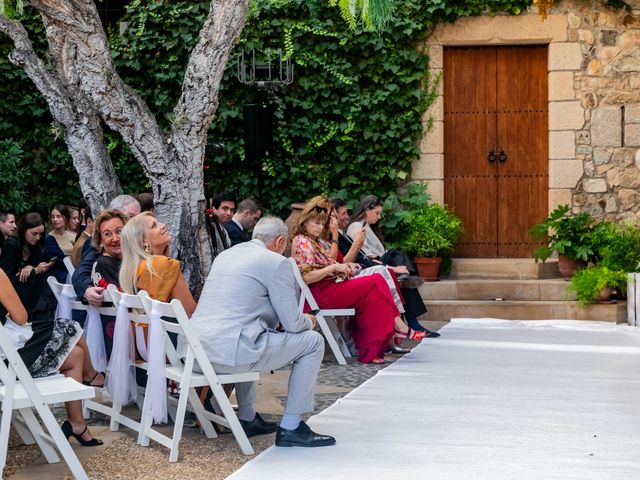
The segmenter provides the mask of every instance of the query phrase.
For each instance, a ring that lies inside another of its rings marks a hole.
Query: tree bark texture
[[[117,182],[103,141],[99,118],[120,134],[142,166],[152,185],[157,216],[166,223],[174,238],[172,254],[181,260],[192,291],[198,293],[210,266],[211,256],[204,221],[203,165],[208,131],[218,105],[218,91],[231,50],[235,46],[246,20],[249,0],[212,0],[208,16],[200,32],[199,40],[191,54],[185,75],[181,95],[174,111],[175,120],[169,132],[161,131],[154,116],[140,96],[119,77],[114,66],[106,37],[93,0],[31,0],[30,4],[40,12],[45,28],[51,72],[47,70],[34,53],[19,64],[28,72],[35,69],[43,76],[48,73],[48,77],[37,81],[36,76],[29,75],[43,95],[53,97],[49,90],[57,88],[74,94],[65,104],[75,102],[81,115],[79,124],[58,120],[65,128],[65,138],[72,155],[91,150],[104,152],[105,156],[94,155],[91,160],[102,165],[87,169],[88,161],[73,161],[80,174],[82,193],[94,195],[103,188],[102,198],[109,198],[119,189],[99,187],[97,182],[112,179]],[[10,24],[16,29],[21,28],[18,22],[2,19],[1,25]],[[47,101],[53,113],[59,103]],[[11,35],[19,51],[15,36]]]

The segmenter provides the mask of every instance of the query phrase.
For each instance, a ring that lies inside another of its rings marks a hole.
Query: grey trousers
[[[285,409],[285,414],[298,415],[313,412],[314,408],[314,388],[317,375],[324,353],[324,338],[317,332],[310,330],[299,333],[277,332],[268,332],[267,346],[262,356],[253,365],[233,366],[213,364],[215,371],[223,374],[242,373],[250,371],[266,371],[280,368],[293,363],[288,385],[288,394]],[[255,404],[256,394],[256,387],[255,382],[236,383],[236,396],[239,406],[249,406]]]

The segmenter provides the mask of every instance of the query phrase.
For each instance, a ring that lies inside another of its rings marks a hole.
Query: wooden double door
[[[548,213],[548,111],[547,46],[529,46],[501,47],[453,47],[444,49],[444,200],[464,222],[465,232],[456,250],[456,257],[529,257],[537,243],[526,233],[532,225],[545,219]]]

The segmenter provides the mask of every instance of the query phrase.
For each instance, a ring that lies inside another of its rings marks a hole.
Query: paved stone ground
[[[186,423],[180,445],[180,461],[172,464],[168,462],[168,450],[152,442],[150,447],[137,446],[135,433],[125,428],[118,432],[111,432],[108,427],[108,418],[94,413],[88,422],[94,435],[105,442],[104,447],[82,448],[74,440],[70,441],[91,479],[150,479],[154,480],[203,478],[210,479],[223,479],[253,457],[242,455],[231,434],[225,434],[216,439],[208,439],[200,433],[192,419]],[[397,355],[386,355],[386,365],[363,365],[354,361],[345,366],[337,365],[332,354],[328,351],[318,376],[316,387],[316,404],[314,415],[326,408],[397,359]],[[65,463],[48,465],[35,446],[24,446],[14,432],[10,440],[7,462],[2,478],[10,478],[14,480],[53,480],[71,478]],[[277,421],[282,414],[290,368],[262,374],[258,386],[258,400],[255,408],[271,421]],[[257,454],[272,445],[275,434],[251,438],[252,445]],[[67,417],[64,408],[56,408],[54,412],[61,423]],[[426,327],[433,330],[441,328],[443,322],[424,323]],[[136,407],[127,407],[132,416],[138,414]],[[405,346],[414,346],[414,342],[405,342]],[[169,433],[171,427],[164,427]]]

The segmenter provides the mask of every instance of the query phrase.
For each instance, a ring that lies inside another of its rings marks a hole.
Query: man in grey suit
[[[286,225],[279,218],[267,217],[259,221],[254,228],[252,240],[220,253],[214,262],[191,320],[210,361],[218,373],[235,373],[276,369],[293,363],[284,415],[279,426],[265,421],[253,408],[256,396],[255,382],[235,384],[239,409],[238,416],[247,436],[276,432],[276,446],[322,446],[336,444],[333,437],[316,434],[301,419],[302,414],[312,412],[314,407],[314,385],[324,352],[324,340],[320,334],[314,331],[315,317],[299,313],[291,265],[282,255],[287,243],[288,231]],[[283,331],[275,330],[279,325]]]

